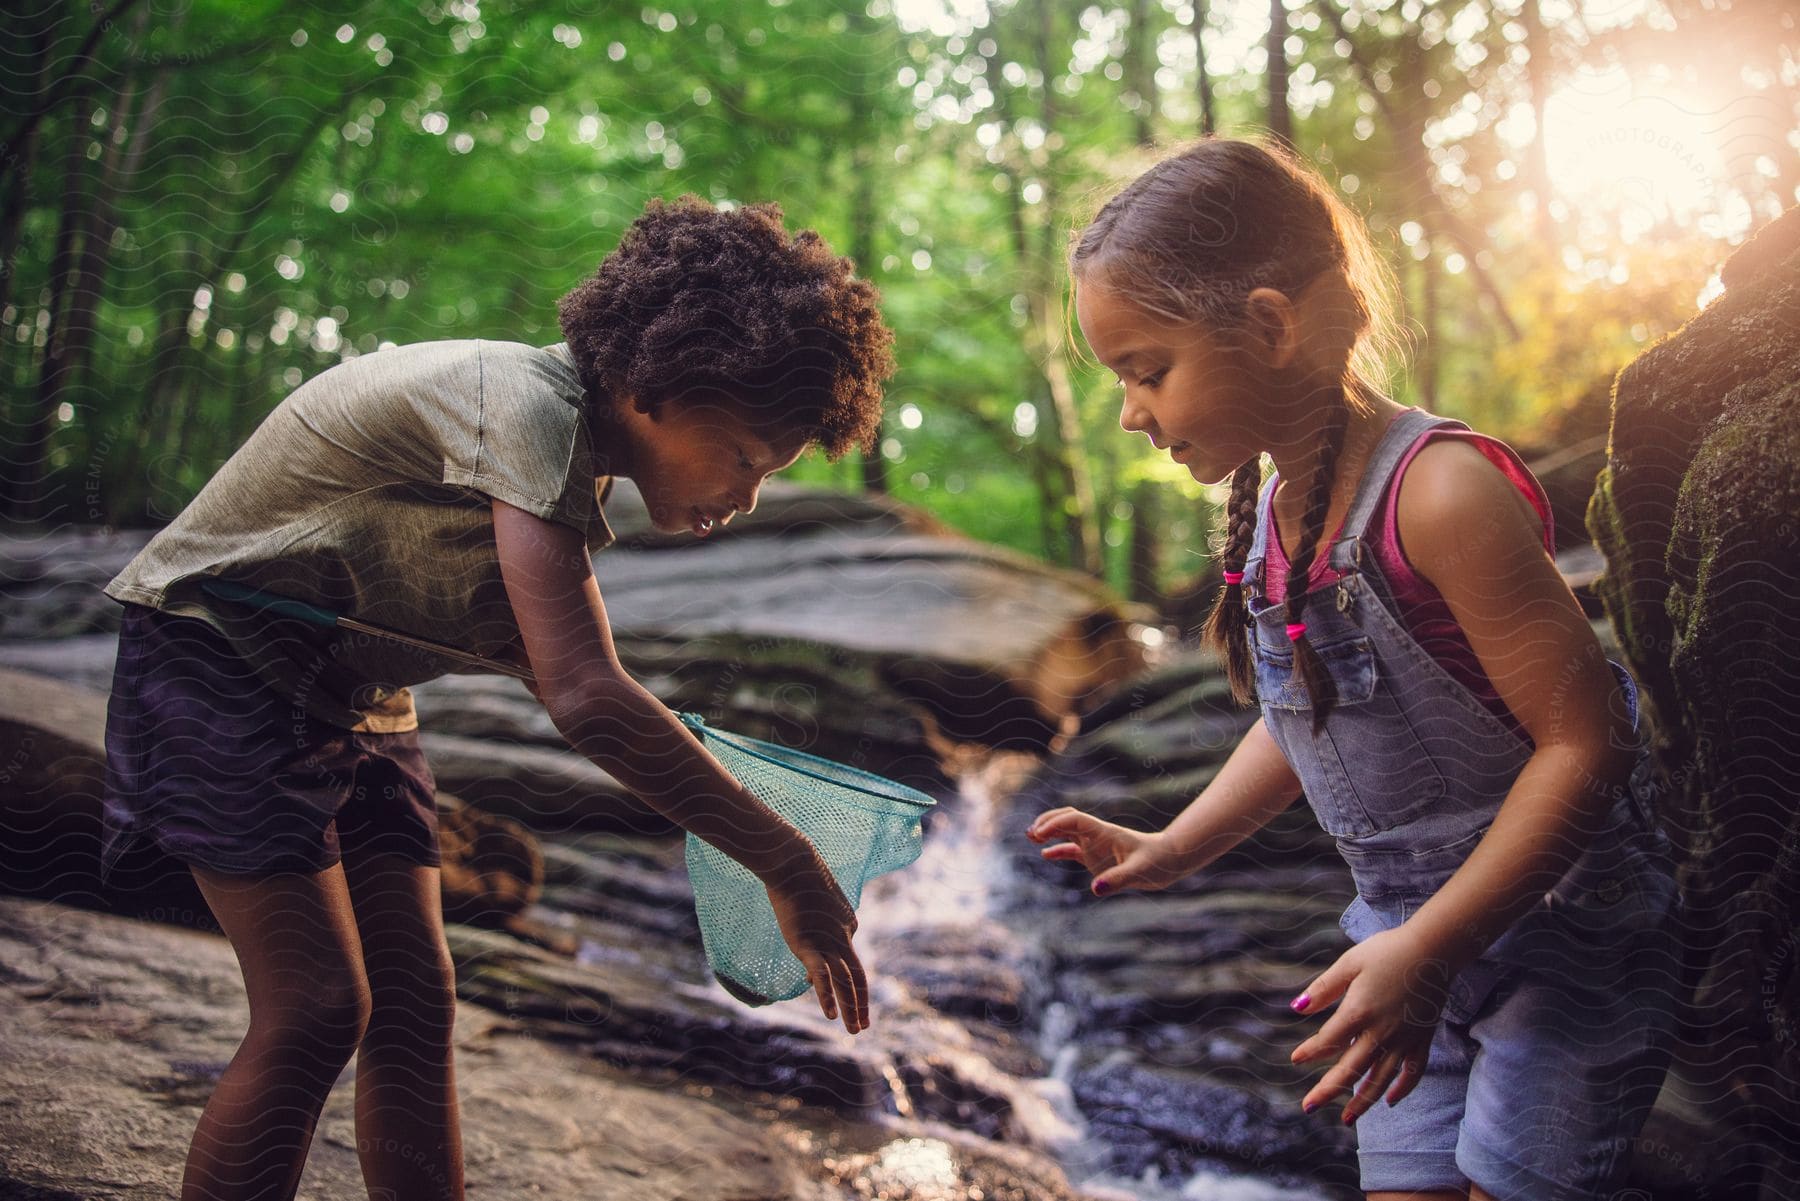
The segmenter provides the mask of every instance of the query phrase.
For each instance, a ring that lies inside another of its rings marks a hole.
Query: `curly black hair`
[[[766,426],[787,433],[802,428],[834,461],[853,446],[872,453],[881,420],[882,382],[893,373],[892,332],[881,319],[878,291],[810,229],[788,235],[779,205],[767,202],[723,210],[690,193],[669,204],[654,198],[592,275],[559,300],[561,330],[598,409],[628,395],[653,408],[686,397],[723,395],[749,407]]]

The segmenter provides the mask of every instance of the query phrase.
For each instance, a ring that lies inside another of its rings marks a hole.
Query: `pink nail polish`
[[[1310,1001],[1310,994],[1303,993],[1292,1001],[1290,1003],[1290,1007],[1297,1012],[1304,1011]]]

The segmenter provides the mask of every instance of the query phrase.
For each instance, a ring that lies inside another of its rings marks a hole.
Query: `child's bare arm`
[[[1045,848],[1043,857],[1050,860],[1078,860],[1095,875],[1094,892],[1101,894],[1121,888],[1160,889],[1189,874],[1202,870],[1269,822],[1300,795],[1300,783],[1259,718],[1205,789],[1160,833],[1132,831],[1071,808],[1053,809],[1039,816],[1025,832],[1035,842],[1068,839]]]
[[[505,586],[545,710],[572,748],[598,764],[657,811],[747,866],[768,887],[791,948],[808,970],[827,1016],[841,1016],[852,1032],[867,1027],[867,991],[862,967],[850,943],[857,918],[813,847],[799,831],[737,782],[664,705],[630,677],[618,659],[584,540],[578,531],[494,499],[492,503],[498,557]]]
[[[1398,512],[1401,537],[1416,568],[1438,588],[1503,701],[1529,734],[1535,748],[1486,833],[1463,865],[1408,923],[1444,958],[1456,965],[1474,958],[1523,914],[1563,875],[1594,833],[1632,767],[1632,738],[1614,676],[1588,622],[1543,544],[1541,522],[1516,488],[1474,447],[1447,441],[1421,450],[1402,486]]]

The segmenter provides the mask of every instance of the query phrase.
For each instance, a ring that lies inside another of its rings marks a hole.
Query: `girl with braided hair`
[[[1094,874],[1093,892],[1162,888],[1209,865],[1303,795],[1348,864],[1357,894],[1340,921],[1353,944],[1290,1003],[1297,1013],[1329,1015],[1292,1053],[1294,1064],[1331,1064],[1302,1099],[1307,1113],[1343,1094],[1343,1122],[1356,1124],[1362,1188],[1370,1198],[1596,1198],[1615,1187],[1670,1061],[1681,912],[1669,841],[1651,815],[1649,762],[1629,674],[1607,658],[1554,563],[1549,505],[1536,480],[1506,444],[1387,397],[1377,383],[1390,287],[1360,221],[1312,170],[1279,145],[1209,137],[1160,162],[1115,195],[1076,239],[1071,258],[1079,324],[1094,355],[1122,379],[1122,428],[1142,433],[1205,484],[1231,480],[1221,558],[1225,585],[1206,629],[1240,701],[1256,700],[1262,714],[1209,786],[1162,832],[1139,833],[1066,807],[1041,814],[1027,831],[1049,860],[1076,860]]]

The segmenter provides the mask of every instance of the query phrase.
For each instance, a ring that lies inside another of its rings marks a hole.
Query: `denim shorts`
[[[273,690],[207,622],[126,603],[107,716],[101,880],[108,884],[122,862],[165,855],[186,864],[233,875],[325,871],[346,856],[395,853],[421,865],[439,866],[435,780],[414,731],[384,734],[354,732],[319,721]]]
[[[1381,1099],[1355,1123],[1362,1190],[1461,1190],[1472,1180],[1501,1201],[1596,1201],[1614,1196],[1671,1061],[1676,1030],[1685,907],[1676,903],[1659,923],[1619,938],[1569,943],[1528,963],[1500,965],[1478,960],[1474,972],[1491,978],[1472,990],[1460,977],[1429,1048],[1425,1074],[1415,1088],[1391,1108]]]

